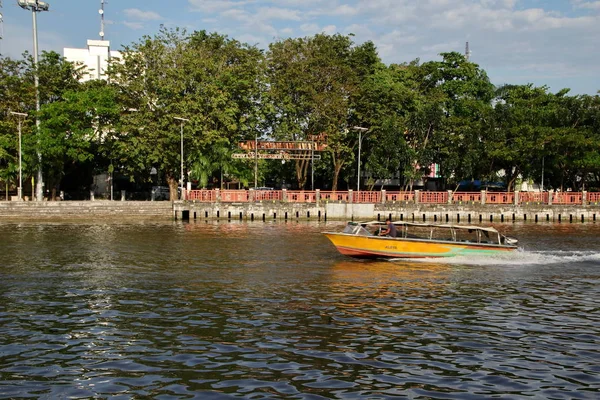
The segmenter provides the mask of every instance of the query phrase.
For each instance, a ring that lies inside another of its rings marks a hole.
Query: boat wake
[[[520,249],[516,251],[503,254],[474,256],[473,255],[442,258],[429,258],[415,259],[397,258],[389,260],[391,261],[400,262],[435,263],[453,265],[495,265],[512,266],[535,265],[548,265],[552,264],[590,262],[600,263],[600,252],[594,251],[527,251]]]

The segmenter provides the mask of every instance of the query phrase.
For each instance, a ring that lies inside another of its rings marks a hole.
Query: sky
[[[215,32],[266,49],[271,42],[291,37],[306,37],[322,32],[330,34],[353,34],[353,41],[358,44],[371,40],[375,44],[382,60],[385,64],[409,62],[418,58],[422,62],[441,59],[439,53],[454,51],[464,53],[467,41],[471,51],[471,60],[482,67],[495,85],[532,83],[537,86],[547,85],[553,93],[568,87],[572,94],[597,94],[600,89],[600,0],[105,0],[105,39],[110,40],[112,51],[140,40],[145,35],[154,36],[161,26]],[[62,54],[65,47],[86,48],[86,39],[100,39],[100,0],[49,0],[50,11],[39,13],[37,20],[40,50],[53,50]],[[16,0],[1,0],[3,19],[3,37],[0,41],[0,54],[18,59],[22,53],[33,49],[31,13],[18,7]]]

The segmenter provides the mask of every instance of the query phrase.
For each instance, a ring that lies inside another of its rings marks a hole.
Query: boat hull
[[[430,258],[500,254],[516,250],[517,246],[509,246],[494,244],[460,242],[440,241],[421,239],[398,238],[371,236],[360,236],[342,233],[324,232],[325,236],[330,240],[341,254],[352,257],[361,258]]]

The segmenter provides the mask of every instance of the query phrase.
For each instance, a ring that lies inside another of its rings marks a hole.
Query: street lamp
[[[258,166],[258,145],[257,134],[255,131],[255,135],[254,156],[255,160],[254,173],[254,188],[256,191],[257,186]]]
[[[41,202],[43,195],[42,157],[39,144],[39,140],[40,122],[39,118],[40,106],[38,67],[38,50],[37,27],[37,21],[36,12],[49,11],[49,4],[45,2],[37,0],[17,0],[18,5],[23,9],[32,11],[33,28],[34,66],[35,71],[34,78],[36,97],[36,130],[38,137],[38,146],[37,150],[38,166],[36,185],[36,200]]]
[[[356,127],[351,128],[359,132],[359,136],[358,157],[358,166],[357,171],[358,169],[357,176],[357,192],[360,192],[360,175],[361,157],[361,153],[362,133],[365,132],[365,134],[368,130],[368,128],[354,126]]]
[[[175,120],[179,120],[180,121],[181,143],[181,156],[180,154],[181,160],[180,182],[181,192],[180,196],[182,200],[183,199],[183,195],[184,175],[184,165],[183,167],[184,159],[184,149],[183,134],[183,130],[184,122],[189,122],[190,120],[185,118],[179,117],[174,117]]]
[[[19,177],[18,196],[19,200],[22,200],[22,134],[21,130],[22,124],[22,119],[27,117],[28,114],[15,112],[10,111],[9,113],[16,116],[21,117],[18,121],[18,127],[19,147],[18,151],[19,155]]]

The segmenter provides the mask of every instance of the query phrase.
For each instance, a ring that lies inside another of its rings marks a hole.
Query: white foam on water
[[[497,265],[512,266],[535,265],[543,265],[567,263],[592,262],[596,262],[600,263],[600,252],[592,251],[568,251],[564,250],[550,251],[527,251],[520,249],[519,250],[500,254],[488,255],[475,255],[440,258],[430,258],[414,259],[400,258],[389,260],[392,261],[432,263],[455,265]]]

